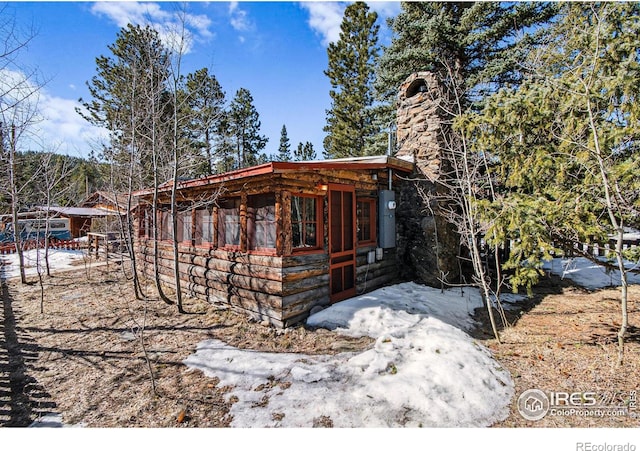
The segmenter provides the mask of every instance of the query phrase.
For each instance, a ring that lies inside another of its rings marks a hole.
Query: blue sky
[[[338,39],[340,23],[347,2],[188,2],[187,7],[189,30],[193,42],[183,61],[185,74],[206,66],[214,74],[231,100],[239,88],[247,88],[251,93],[262,124],[261,132],[269,138],[266,153],[276,153],[282,125],[286,125],[292,148],[300,142],[312,141],[317,154],[321,156],[326,110],[330,105],[329,94],[330,84],[323,72],[327,66],[327,45]],[[166,2],[10,2],[4,12],[13,14],[17,23],[26,34],[32,27],[35,33],[27,48],[19,54],[15,67],[25,72],[36,70],[45,83],[40,92],[38,106],[43,119],[38,125],[39,142],[62,153],[77,156],[86,156],[100,134],[74,111],[79,98],[89,99],[86,84],[96,72],[95,58],[102,55],[111,56],[107,46],[115,42],[118,31],[128,23],[153,25],[161,33],[175,21],[179,4]],[[380,44],[386,44],[390,38],[385,25],[386,18],[398,14],[400,7],[398,2],[369,2],[371,9],[378,12],[381,27]]]

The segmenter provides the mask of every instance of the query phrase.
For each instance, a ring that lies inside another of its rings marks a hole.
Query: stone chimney
[[[440,183],[446,175],[446,165],[443,156],[444,144],[442,104],[444,100],[438,79],[431,72],[418,72],[409,76],[399,88],[397,110],[397,156],[411,156],[415,164],[415,172],[411,178],[414,182],[403,185],[397,212],[397,222],[399,229],[399,258],[406,263],[403,267],[405,277],[415,279],[432,286],[439,286],[458,281],[459,275],[458,255],[459,239],[452,225],[447,222],[442,213],[442,195],[446,188],[446,184]]]
[[[409,76],[399,88],[397,114],[397,156],[412,156],[421,172],[432,181],[439,179],[442,162],[441,153],[441,128],[442,124],[440,107],[442,99],[437,78],[431,72],[418,72]]]

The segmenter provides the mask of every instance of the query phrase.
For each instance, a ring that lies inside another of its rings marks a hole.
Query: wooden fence
[[[49,249],[74,250],[80,249],[86,246],[86,243],[73,240],[53,240],[49,242]],[[21,243],[24,251],[38,248],[44,249],[44,241],[31,240]],[[15,243],[7,243],[5,244],[0,244],[0,255],[12,254],[16,252],[16,248]]]
[[[614,239],[606,243],[582,243],[574,245],[573,248],[555,244],[553,246],[562,249],[562,256],[569,258],[587,254],[596,257],[601,257],[606,256],[615,250],[617,242]],[[480,239],[479,244],[482,257],[490,267],[495,266],[495,263],[492,252],[488,247],[484,239]],[[640,239],[635,238],[625,238],[623,241],[623,251],[625,251],[640,246]],[[510,255],[510,249],[513,242],[509,242],[499,248],[500,253],[499,257],[502,262],[506,261]]]
[[[617,244],[615,240],[612,240],[607,243],[596,243],[575,245],[573,249],[565,249],[565,256],[570,257],[581,254],[577,251],[591,255],[595,257],[604,256],[615,250]],[[634,239],[625,239],[623,242],[623,251],[636,247],[640,245],[640,240]]]

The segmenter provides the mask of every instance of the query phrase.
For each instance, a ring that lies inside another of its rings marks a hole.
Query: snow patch
[[[376,338],[375,345],[363,352],[316,356],[287,353],[271,353],[241,350],[217,340],[208,340],[199,344],[195,353],[184,361],[189,368],[202,370],[207,376],[220,378],[220,385],[234,387],[228,395],[238,398],[230,412],[233,427],[310,427],[321,417],[330,418],[334,427],[440,427],[449,426],[470,427],[487,426],[506,417],[514,389],[510,376],[493,358],[488,350],[477,343],[460,328],[469,329],[475,325],[470,315],[476,307],[482,306],[479,291],[472,289],[442,291],[412,283],[407,283],[381,289],[332,306],[310,317],[307,325],[329,328],[350,336],[368,336]]]

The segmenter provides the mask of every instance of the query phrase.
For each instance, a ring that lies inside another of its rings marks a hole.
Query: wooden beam
[[[240,212],[240,250],[246,253],[248,245],[247,240],[248,240],[247,219],[247,194],[244,190],[241,195]]]
[[[288,191],[282,191],[281,194],[281,216],[280,216],[282,224],[281,229],[282,251],[281,255],[290,255],[292,252],[292,245],[293,247],[292,238],[291,211],[291,193]]]

